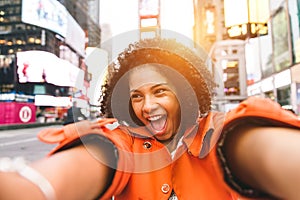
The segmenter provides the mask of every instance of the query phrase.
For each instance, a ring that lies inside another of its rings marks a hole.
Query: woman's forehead
[[[168,81],[167,77],[160,72],[158,68],[153,65],[149,64],[145,65],[143,65],[136,67],[129,72],[129,85],[130,91],[135,90],[145,85],[150,84],[166,84],[169,82]]]

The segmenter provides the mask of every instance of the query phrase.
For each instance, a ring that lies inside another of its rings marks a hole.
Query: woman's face
[[[180,105],[178,100],[176,94],[174,87],[168,82],[167,78],[160,73],[158,69],[153,66],[149,65],[145,65],[134,68],[131,73],[130,71],[129,79],[130,97],[133,110],[138,118],[150,131],[156,138],[162,142],[166,142],[173,138],[177,131],[181,120],[180,109]]]

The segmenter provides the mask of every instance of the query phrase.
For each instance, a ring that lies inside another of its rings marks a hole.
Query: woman
[[[212,92],[215,85],[202,60],[192,51],[173,40],[155,38],[141,41],[132,45],[118,56],[118,61],[109,66],[106,81],[103,86],[100,101],[104,118],[96,122],[84,121],[68,125],[60,129],[46,129],[39,134],[40,139],[46,142],[59,142],[58,146],[50,152],[50,156],[27,167],[17,165],[16,172],[0,173],[0,199],[19,199],[19,194],[24,199],[87,199],[155,199],[283,199],[299,199],[300,176],[298,172],[300,164],[300,122],[296,116],[284,110],[277,104],[268,99],[251,98],[241,103],[239,107],[226,114],[211,111]],[[117,118],[120,125],[111,127]],[[22,192],[15,192],[15,185]]]

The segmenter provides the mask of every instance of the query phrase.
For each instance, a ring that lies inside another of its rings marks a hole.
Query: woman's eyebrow
[[[167,82],[163,82],[163,83],[156,84],[149,89],[155,89],[157,87],[164,86],[168,86],[168,83]],[[131,89],[130,92],[136,92],[140,90],[137,89]]]
[[[151,87],[151,89],[155,89],[157,87],[164,86],[168,86],[168,83],[160,83],[158,84],[157,84]]]

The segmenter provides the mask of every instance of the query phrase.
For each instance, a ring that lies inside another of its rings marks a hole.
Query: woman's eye
[[[160,94],[165,92],[166,90],[161,88],[159,90],[158,88],[155,92],[156,94]]]
[[[139,94],[132,94],[131,97],[131,99],[136,99],[141,98],[141,95]]]

